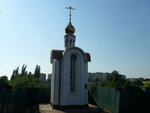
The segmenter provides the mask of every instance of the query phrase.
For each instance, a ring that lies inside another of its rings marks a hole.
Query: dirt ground
[[[52,107],[48,104],[41,104],[43,105],[39,105],[38,110],[39,111],[35,113],[109,113],[104,111],[102,110],[101,110],[95,106],[91,105],[89,105],[89,107],[85,109],[69,109],[61,111],[61,110],[52,109]]]

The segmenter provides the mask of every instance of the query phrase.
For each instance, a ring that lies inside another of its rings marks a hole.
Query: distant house
[[[40,73],[39,79],[42,81],[46,81],[46,74],[42,73]]]
[[[106,79],[109,74],[110,73],[105,72],[107,73],[99,72],[95,72],[97,73],[88,73],[89,76],[88,80],[91,81],[96,81],[97,80],[102,81],[106,80]]]
[[[51,78],[52,74],[48,74],[48,76],[47,80],[51,80]]]

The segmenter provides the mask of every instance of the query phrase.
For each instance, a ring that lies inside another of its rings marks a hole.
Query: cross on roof
[[[69,19],[71,22],[71,10],[76,10],[70,6],[71,7],[66,7],[66,9],[69,9]]]

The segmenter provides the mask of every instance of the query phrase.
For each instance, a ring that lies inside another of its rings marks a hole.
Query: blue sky
[[[41,71],[46,74],[51,73],[52,67],[50,63],[50,53],[52,49],[64,49],[64,42],[65,28],[68,23],[68,11],[64,8],[70,5],[76,9],[72,15],[72,22],[76,29],[75,36],[76,34],[76,46],[80,47],[85,51],[90,53],[93,61],[89,65],[89,72],[111,72],[114,70],[120,71],[118,72],[124,74],[128,77],[150,77],[150,30],[150,0],[0,0],[0,7],[1,11],[0,16],[0,76],[4,75],[11,76],[13,70],[19,66],[21,67],[24,63],[27,64],[27,70],[33,72],[37,64],[41,66]]]

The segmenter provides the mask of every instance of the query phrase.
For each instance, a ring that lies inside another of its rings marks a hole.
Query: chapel
[[[88,62],[92,61],[91,60],[90,54],[86,52],[84,52],[81,48],[76,46],[75,43],[76,39],[75,32],[75,28],[72,23],[71,18],[71,10],[74,8],[70,7],[68,8],[70,11],[69,18],[69,22],[65,29],[64,44],[64,46],[65,48],[61,50],[52,50],[51,53],[51,58],[52,68],[51,87],[51,97],[50,102],[52,106],[52,108],[56,109],[73,108],[83,108],[88,107],[88,90],[87,86],[88,82]]]

